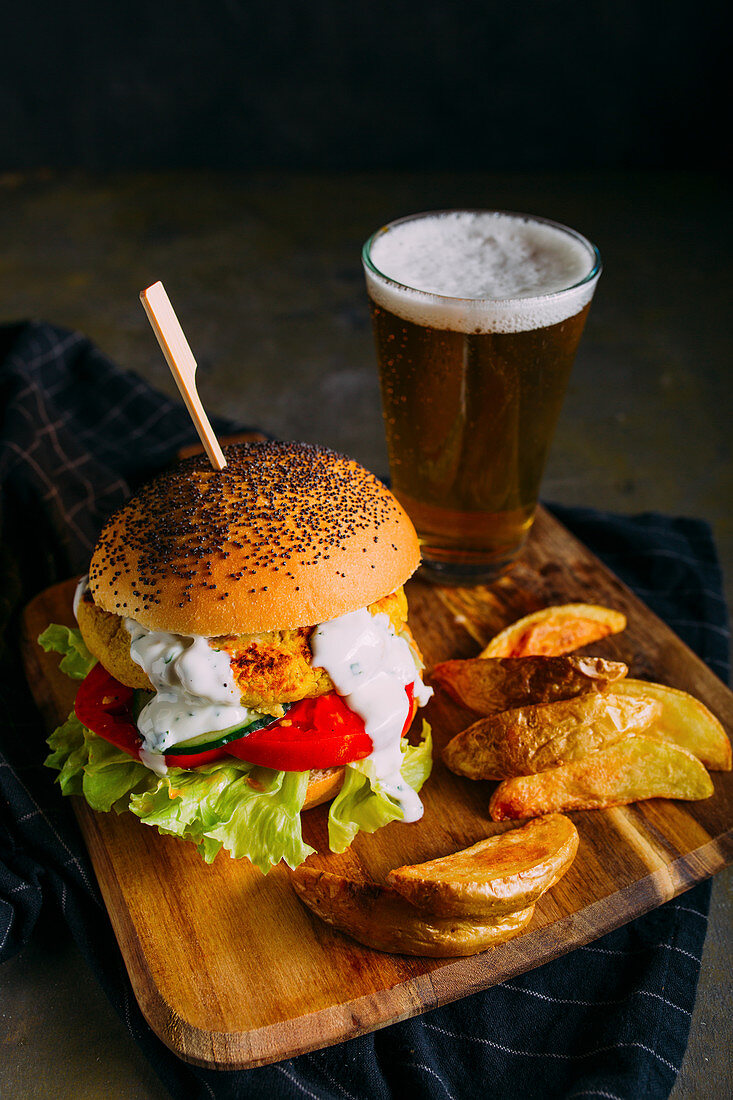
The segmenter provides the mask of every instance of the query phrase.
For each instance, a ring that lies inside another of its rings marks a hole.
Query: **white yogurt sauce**
[[[74,617],[78,619],[78,611],[79,605],[89,587],[89,577],[88,574],[80,578],[76,586],[73,599],[73,611]]]
[[[159,776],[163,776],[168,773],[168,769],[164,755],[147,751],[143,747],[139,752],[139,759],[144,765]]]
[[[405,687],[414,684],[414,699],[423,706],[434,692],[423,683],[407,640],[396,634],[387,615],[383,613],[372,616],[365,607],[316,627],[310,639],[314,666],[325,668],[338,692],[350,708],[361,717],[373,744],[372,760],[382,789],[402,807],[404,822],[417,821],[423,814],[422,804],[416,792],[403,781],[400,771],[402,761],[401,736],[410,709]]]
[[[403,781],[400,770],[402,762],[401,736],[410,708],[405,688],[412,683],[415,701],[423,706],[434,692],[423,683],[407,640],[396,634],[386,613],[373,616],[364,608],[315,627],[310,639],[314,666],[324,668],[347,705],[362,718],[374,748],[370,756],[382,790],[401,806],[404,822],[417,821],[424,811],[418,795]],[[213,650],[207,638],[153,631],[126,617],[125,626],[131,637],[130,657],[145,671],[156,692],[137,717],[137,723],[143,742],[140,761],[158,774],[166,774],[164,753],[178,743],[203,734],[241,724],[259,715],[241,704],[228,652]]]
[[[131,657],[146,673],[156,691],[155,695],[139,714],[137,723],[143,742],[141,761],[151,768],[150,753],[162,753],[180,742],[208,732],[222,730],[247,721],[251,712],[240,703],[241,696],[235,682],[228,652],[211,649],[207,638],[200,636],[181,636],[166,632],[150,630],[129,618],[124,623],[131,636]]]

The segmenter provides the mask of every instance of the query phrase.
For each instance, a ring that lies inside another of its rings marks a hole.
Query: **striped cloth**
[[[64,919],[125,1024],[174,1097],[238,1100],[249,1097],[383,1100],[399,1095],[452,1100],[469,1097],[632,1100],[667,1097],[685,1051],[707,921],[709,884],[702,885],[594,943],[498,987],[342,1045],[251,1071],[208,1071],[183,1064],[163,1046],[147,1026],[134,1000],[75,821],[41,762],[45,753],[42,727],[26,689],[17,652],[17,617],[23,604],[39,589],[84,568],[101,523],[140,480],[167,462],[193,435],[185,410],[115,366],[81,336],[39,323],[0,329],[0,484],[2,511],[0,696],[5,716],[0,741],[0,958],[9,957],[28,941],[43,905]],[[728,673],[728,636],[721,578],[709,529],[700,521],[651,515],[629,518],[557,507],[557,516],[617,573],[724,679]]]

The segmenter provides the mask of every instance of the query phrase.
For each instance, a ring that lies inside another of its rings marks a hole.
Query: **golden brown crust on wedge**
[[[555,656],[565,654],[626,628],[626,618],[622,613],[599,605],[579,604],[567,604],[548,607],[526,616],[512,624],[495,636],[482,652],[481,657]]]
[[[472,955],[518,935],[531,920],[534,906],[487,921],[434,917],[417,909],[393,889],[374,883],[357,882],[338,875],[302,865],[290,874],[290,880],[300,900],[321,919],[368,947],[391,953],[437,957],[450,957]]]
[[[583,809],[599,809],[656,797],[698,800],[713,795],[713,784],[705,768],[693,754],[672,744],[644,734],[635,735],[571,764],[550,769],[541,773],[506,780],[497,787],[491,799],[489,809],[493,820],[521,819],[551,813]]]
[[[480,658],[442,662],[431,670],[431,680],[447,690],[455,700],[477,713],[487,716],[524,705],[548,703],[606,689],[626,675],[629,669],[625,664],[596,657],[542,656],[511,658]]]
[[[692,752],[710,770],[731,771],[731,743],[721,723],[701,701],[683,691],[659,684],[631,679],[613,688],[619,694],[636,698],[640,697],[653,698],[662,705],[662,713],[649,730],[654,736],[670,741]]]
[[[503,915],[532,905],[565,874],[572,863],[578,848],[578,833],[570,818],[554,814],[481,841],[469,848],[422,864],[400,867],[388,873],[387,883],[414,905],[435,915],[446,917],[456,916],[478,919]]]
[[[519,708],[481,719],[452,739],[444,749],[443,758],[447,766],[457,774],[473,779],[502,779],[532,774],[584,757],[633,733],[644,731],[661,714],[661,705],[656,700],[595,693],[567,700]]]

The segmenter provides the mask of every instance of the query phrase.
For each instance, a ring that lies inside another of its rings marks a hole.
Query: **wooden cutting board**
[[[569,873],[537,905],[532,922],[522,936],[482,954],[464,959],[436,960],[382,954],[360,946],[319,921],[297,901],[281,866],[264,877],[245,860],[233,861],[221,854],[207,867],[191,845],[158,834],[129,814],[96,814],[77,798],[74,805],[137,999],[154,1032],[180,1057],[197,1065],[239,1068],[264,1064],[338,1042],[415,1015],[530,970],[635,918],[733,862],[733,773],[714,773],[715,796],[695,803],[659,799],[620,808],[571,814],[580,834],[580,851]],[[429,667],[442,659],[473,656],[501,627],[539,607],[564,602],[597,602],[623,610],[629,618],[626,632],[592,646],[589,652],[628,662],[632,675],[688,690],[708,705],[732,733],[733,695],[692,652],[560,524],[541,509],[522,561],[509,575],[490,587],[444,588],[409,582],[410,623]],[[327,853],[324,807],[304,814],[304,837],[322,853],[310,859],[317,866],[380,880],[393,866],[426,860],[466,846],[503,828],[490,822],[487,807],[493,784],[457,778],[440,764],[440,750],[449,738],[469,723],[467,713],[439,693],[424,713],[432,723],[436,752],[434,773],[423,791],[425,817],[415,825],[394,824],[356,840],[351,850],[339,856]],[[34,640],[50,621],[72,623],[73,580],[43,592],[26,608],[24,650],[28,679],[50,730],[66,717],[76,686],[58,671],[58,656],[43,653]]]

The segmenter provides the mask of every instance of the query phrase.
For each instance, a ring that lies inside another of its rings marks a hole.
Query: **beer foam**
[[[597,260],[592,246],[579,235],[549,223],[512,214],[458,211],[407,219],[375,234],[368,252],[376,272],[366,265],[367,289],[376,304],[415,324],[469,333],[511,333],[546,327],[576,315],[591,300],[598,273],[589,279]]]

